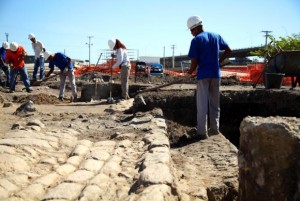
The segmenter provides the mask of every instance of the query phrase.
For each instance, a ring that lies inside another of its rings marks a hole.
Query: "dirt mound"
[[[34,102],[34,104],[56,104],[60,103],[60,102],[57,97],[53,95],[49,95],[44,93],[39,93],[41,94],[37,94],[25,95],[16,96],[13,98],[13,102],[20,103],[26,102],[26,101],[30,100]]]

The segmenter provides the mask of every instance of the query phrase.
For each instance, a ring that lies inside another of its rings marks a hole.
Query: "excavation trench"
[[[226,87],[221,90],[220,101],[220,107],[221,111],[220,118],[220,132],[237,147],[239,147],[239,138],[240,134],[239,129],[240,124],[243,118],[247,116],[260,116],[264,117],[273,116],[277,116],[300,117],[300,109],[299,105],[300,99],[298,92],[287,89],[274,90],[258,89],[253,89],[247,86],[244,90],[228,89]],[[151,92],[142,94],[142,95],[147,105],[139,104],[141,105],[136,104],[134,108],[137,111],[146,111],[158,107],[162,109],[168,125],[168,132],[170,135],[170,141],[171,143],[183,134],[184,130],[196,126],[196,105],[195,90],[165,90],[163,91]]]

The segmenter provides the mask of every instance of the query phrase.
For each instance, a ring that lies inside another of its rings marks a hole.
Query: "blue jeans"
[[[11,73],[10,88],[11,91],[15,91],[15,88],[18,74],[20,73],[21,77],[25,87],[27,88],[25,89],[30,89],[30,82],[28,76],[27,71],[25,67],[18,69],[11,69]]]
[[[37,75],[39,67],[40,67],[40,79],[43,79],[44,77],[44,57],[38,57],[40,58],[36,58],[34,62],[34,67],[33,76],[33,80],[37,80]]]
[[[0,63],[0,85],[2,85],[1,75],[2,71],[5,73],[6,77],[6,86],[9,87],[10,85],[10,71],[9,66],[1,65]]]

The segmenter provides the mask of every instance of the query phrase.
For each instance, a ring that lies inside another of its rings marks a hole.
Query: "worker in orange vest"
[[[18,74],[20,74],[23,82],[25,86],[27,92],[29,93],[32,91],[27,71],[25,67],[25,64],[24,59],[27,54],[27,53],[23,47],[19,45],[15,42],[11,42],[13,43],[10,43],[10,48],[7,52],[6,58],[6,62],[10,67],[11,72],[10,87],[10,93],[14,93]]]

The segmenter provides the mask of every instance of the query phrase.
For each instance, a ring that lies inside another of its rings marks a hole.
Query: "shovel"
[[[43,79],[43,80],[33,82],[31,85],[34,86],[40,86],[42,82],[44,82],[59,75],[59,73],[55,74]]]

